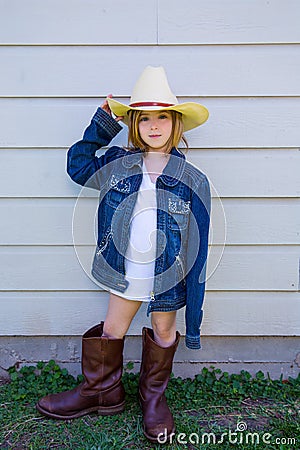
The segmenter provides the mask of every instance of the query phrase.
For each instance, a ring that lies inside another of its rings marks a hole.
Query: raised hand
[[[101,106],[101,108],[111,116],[112,116],[112,112],[109,106],[107,99],[105,99],[105,100]],[[113,118],[117,121],[117,122],[123,119],[123,116],[117,116]],[[113,96],[112,94],[108,94],[107,97],[108,98],[112,98]]]

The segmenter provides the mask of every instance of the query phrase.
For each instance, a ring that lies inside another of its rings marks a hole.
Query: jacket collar
[[[170,152],[172,156],[170,158],[160,178],[165,185],[173,186],[177,184],[179,180],[181,180],[184,169],[185,161],[185,155],[173,147]],[[128,152],[128,154],[122,158],[123,165],[127,168],[131,168],[137,164],[142,169],[142,163],[143,153],[139,148],[134,152]]]

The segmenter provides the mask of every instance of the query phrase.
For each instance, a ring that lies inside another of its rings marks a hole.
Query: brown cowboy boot
[[[145,436],[152,442],[159,442],[160,437],[169,439],[170,435],[175,432],[174,420],[171,412],[169,408],[164,394],[170,377],[174,355],[178,345],[180,336],[179,332],[176,332],[176,338],[175,342],[172,346],[165,348],[159,346],[154,340],[153,330],[147,328],[143,328],[143,346],[142,361],[139,382],[139,394],[143,415],[143,428]]]
[[[123,366],[123,353],[124,339],[111,339],[107,337],[102,337],[103,329],[103,322],[95,326],[89,330],[83,335],[82,342],[82,372],[84,376],[84,381],[77,387],[69,391],[49,395],[41,399],[36,406],[39,412],[49,417],[57,419],[71,419],[80,417],[93,412],[97,412],[101,415],[111,415],[119,413],[124,410],[125,400],[125,394],[121,379]]]

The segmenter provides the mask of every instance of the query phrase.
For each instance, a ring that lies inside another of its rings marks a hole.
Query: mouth
[[[159,134],[152,134],[154,135],[149,135],[149,138],[158,138],[162,136]]]

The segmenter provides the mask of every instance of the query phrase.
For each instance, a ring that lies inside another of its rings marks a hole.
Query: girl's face
[[[143,111],[141,115],[140,115],[138,127],[140,136],[150,151],[154,151],[165,152],[167,149],[167,143],[171,135],[172,131],[172,116],[170,112],[166,111]]]

